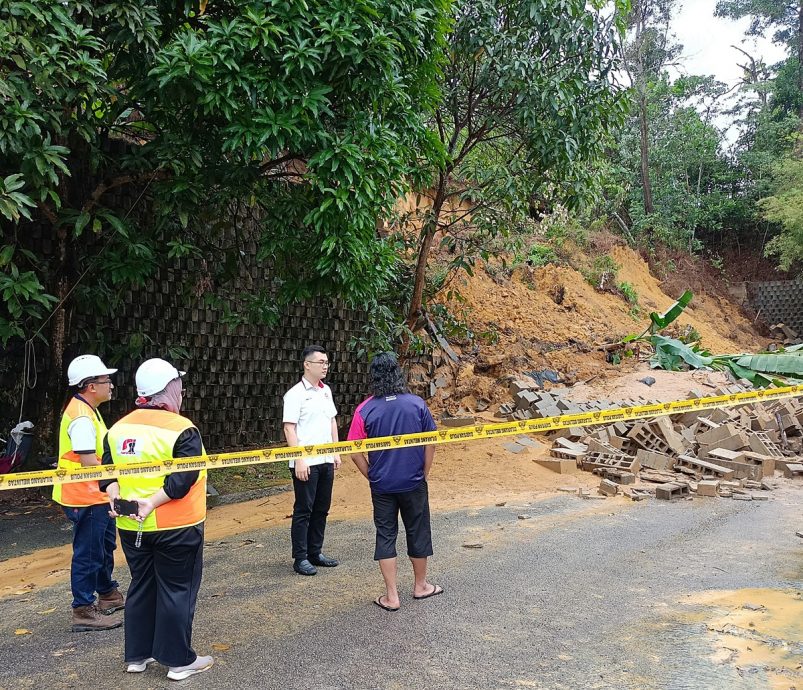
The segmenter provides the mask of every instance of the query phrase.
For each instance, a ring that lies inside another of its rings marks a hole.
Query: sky
[[[783,47],[772,44],[770,40],[750,38],[745,42],[745,32],[749,24],[749,19],[745,18],[739,22],[714,16],[717,0],[685,0],[681,9],[674,19],[672,26],[679,43],[683,44],[683,70],[689,74],[712,74],[718,79],[732,86],[738,81],[741,71],[736,62],[744,62],[746,58],[730,46],[738,45],[755,57],[763,57],[767,64],[772,64],[782,59],[784,55]]]
[[[731,46],[737,45],[757,59],[762,57],[768,66],[783,60],[785,52],[783,47],[772,43],[770,39],[755,38],[744,36],[749,24],[748,18],[737,21],[713,16],[718,0],[685,0],[673,20],[672,29],[678,42],[684,46],[678,70],[691,75],[711,75],[732,87],[739,81],[742,71],[737,63],[747,63],[747,58]],[[738,131],[727,117],[719,116],[712,123],[724,132],[726,146],[733,146],[738,135]]]

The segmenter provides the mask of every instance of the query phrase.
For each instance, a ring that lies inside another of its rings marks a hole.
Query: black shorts
[[[407,543],[407,555],[412,558],[424,558],[433,555],[427,482],[423,481],[416,489],[401,493],[376,493],[372,491],[372,499],[376,532],[376,544],[374,560],[388,559],[397,557],[396,542],[398,534],[398,517],[400,512],[405,528]]]

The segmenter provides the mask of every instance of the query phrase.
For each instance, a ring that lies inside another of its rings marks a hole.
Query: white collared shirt
[[[338,415],[330,388],[322,382],[318,386],[314,386],[302,377],[301,381],[284,394],[283,423],[294,423],[299,445],[312,445],[332,442],[332,420]],[[308,466],[334,462],[334,455],[306,458]],[[289,466],[294,468],[294,461],[290,459]]]

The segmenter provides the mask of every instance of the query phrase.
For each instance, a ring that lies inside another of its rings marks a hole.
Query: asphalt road
[[[217,660],[213,670],[182,683],[195,688],[262,688],[340,690],[563,688],[705,688],[735,690],[769,687],[764,669],[716,662],[704,622],[675,614],[689,594],[713,589],[800,588],[803,577],[803,541],[794,535],[803,525],[802,490],[794,488],[761,503],[703,498],[675,503],[658,502],[590,501],[566,494],[530,504],[509,505],[434,515],[435,555],[431,564],[432,579],[445,587],[445,594],[425,601],[412,601],[410,565],[400,560],[404,607],[397,613],[386,613],[370,603],[382,590],[378,571],[372,561],[373,531],[370,522],[331,521],[325,552],[342,560],[342,565],[306,579],[290,571],[288,530],[271,529],[206,544],[204,577],[194,628],[195,649],[201,654],[212,652]],[[64,584],[0,602],[0,688],[162,688],[171,684],[158,664],[139,676],[123,674],[122,631],[70,634],[68,585]],[[803,642],[797,640],[789,651],[803,656]],[[31,635],[14,635],[18,628],[30,629]]]

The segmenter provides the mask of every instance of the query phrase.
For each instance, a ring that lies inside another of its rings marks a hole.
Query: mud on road
[[[803,631],[800,617],[803,543],[794,533],[801,528],[802,486],[785,483],[768,501],[755,503],[702,498],[674,503],[583,500],[575,496],[519,490],[493,502],[477,500],[468,508],[441,504],[434,517],[435,549],[430,573],[447,591],[433,600],[413,601],[408,590],[399,613],[388,614],[370,603],[381,590],[381,580],[372,559],[373,537],[366,494],[349,497],[353,505],[365,498],[364,510],[338,516],[335,508],[327,537],[327,551],[341,558],[343,565],[307,579],[294,575],[289,567],[287,522],[277,517],[284,504],[273,506],[276,522],[267,521],[254,504],[247,513],[262,524],[246,522],[243,531],[228,531],[226,519],[207,533],[206,568],[196,617],[194,643],[197,651],[216,655],[214,670],[192,680],[194,688],[460,689],[515,688],[710,688],[737,689],[803,687]],[[165,670],[157,666],[140,676],[125,676],[122,662],[122,630],[88,634],[68,633],[69,594],[66,580],[0,599],[0,688],[166,687]],[[401,562],[401,587],[412,590],[410,570]]]

